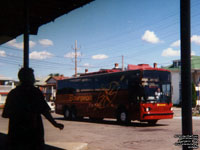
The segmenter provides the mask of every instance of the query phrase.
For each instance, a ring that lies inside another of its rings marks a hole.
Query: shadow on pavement
[[[64,149],[56,147],[49,145],[45,145],[45,150],[66,150],[68,149]]]
[[[6,150],[6,145],[5,147],[6,143],[7,135],[3,133],[0,133],[0,150]],[[65,149],[60,148],[53,146],[49,145],[45,145],[45,150],[67,150]]]
[[[132,127],[130,126],[135,127],[148,127],[152,126],[150,127],[159,126],[168,126],[168,124],[160,124],[158,123],[154,125],[151,125],[146,122],[134,122],[132,121],[131,123],[124,125],[118,124],[116,120],[112,119],[112,120],[107,119],[109,120],[103,119],[105,120],[93,120],[86,118],[82,119],[70,120],[66,120],[67,121],[74,121],[81,122],[94,123],[103,124],[112,125],[125,126]],[[60,117],[57,117],[53,119],[60,120],[65,120],[64,118]]]
[[[7,135],[2,133],[0,133],[0,150],[5,150],[5,146]]]

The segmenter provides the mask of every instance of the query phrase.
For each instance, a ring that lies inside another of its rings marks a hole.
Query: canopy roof
[[[24,22],[25,18],[24,12],[26,7],[25,2],[29,1],[29,7],[30,5],[29,13],[30,19],[29,17],[30,23],[30,34],[37,34],[39,26],[40,26],[49,22],[53,21],[58,17],[63,15],[90,2],[94,0],[3,0],[1,1],[0,10],[0,40],[0,44],[2,44],[24,33],[25,21]]]

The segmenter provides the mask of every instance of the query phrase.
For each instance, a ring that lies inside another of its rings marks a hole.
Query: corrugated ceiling
[[[65,14],[90,2],[94,0],[29,0],[30,11],[30,34],[37,34],[38,30],[38,28],[42,25],[50,22],[55,20],[56,18]],[[25,5],[25,1],[29,1],[27,0],[3,0],[1,1],[0,10],[0,44],[2,44],[24,33],[25,19],[25,8],[27,8]]]

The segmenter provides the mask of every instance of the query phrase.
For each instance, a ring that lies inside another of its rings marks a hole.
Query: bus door
[[[143,98],[142,86],[141,85],[139,81],[139,79],[135,79],[137,78],[129,80],[128,85],[128,90],[129,100],[130,110],[131,114],[130,114],[132,119],[135,120],[133,119],[138,119],[140,116],[140,104]]]

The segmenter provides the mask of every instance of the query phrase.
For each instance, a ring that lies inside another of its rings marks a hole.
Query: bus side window
[[[171,88],[170,90],[170,84],[163,84],[162,87],[163,95],[170,96],[170,92]]]
[[[169,84],[162,84],[163,100],[166,101],[170,102],[168,101],[170,101],[171,89],[171,85]]]
[[[95,77],[94,82],[94,89],[98,91],[101,90],[103,90],[109,87],[108,84],[108,80],[106,76],[102,75],[102,76]]]
[[[83,78],[81,81],[80,86],[80,90],[83,91],[93,91],[94,87],[93,78]]]

